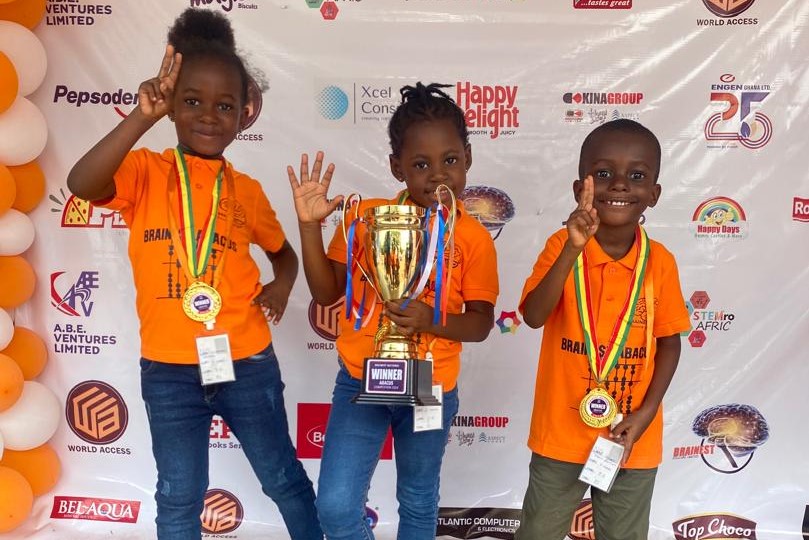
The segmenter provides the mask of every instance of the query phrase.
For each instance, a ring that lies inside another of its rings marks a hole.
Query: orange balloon
[[[49,492],[57,483],[61,472],[61,463],[56,453],[48,443],[26,451],[14,451],[6,449],[0,462],[0,466],[4,466],[19,472],[29,484],[35,497]]]
[[[24,380],[23,374],[21,370],[14,360],[4,354],[0,354],[0,412],[7,410],[17,401],[22,393]]]
[[[12,339],[6,348],[0,352],[0,354],[5,355],[14,360],[21,370],[25,380],[31,380],[38,376],[42,371],[48,360],[48,354],[47,347],[42,339],[33,331],[25,327],[15,326],[14,333]]]
[[[5,308],[13,308],[21,305],[31,298],[33,294],[36,280],[34,272],[30,264],[22,256],[0,256],[0,276],[2,276],[3,284],[0,288],[0,307]]]
[[[8,532],[16,528],[27,519],[31,512],[33,503],[33,493],[30,485],[22,474],[8,467],[0,466],[0,533]]]
[[[30,30],[37,26],[44,16],[46,7],[46,0],[15,0],[4,3],[0,0],[0,20],[5,20],[15,22],[24,26]]]
[[[16,184],[15,179],[9,168],[1,164],[0,165],[0,215],[6,212],[10,208],[11,208],[16,198]]]
[[[10,107],[16,98],[19,90],[19,82],[16,70],[12,62],[4,53],[0,52],[0,114]]]
[[[24,213],[27,213],[34,209],[41,201],[45,194],[45,178],[42,170],[35,160],[25,164],[16,166],[9,166],[8,168],[14,180],[16,189],[16,195],[12,207]]]

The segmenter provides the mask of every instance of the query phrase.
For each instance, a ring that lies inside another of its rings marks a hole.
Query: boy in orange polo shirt
[[[565,228],[550,236],[523,289],[520,305],[526,323],[533,328],[544,327],[528,445],[533,452],[521,523],[515,540],[562,540],[568,532],[574,512],[589,486],[578,478],[598,437],[605,437],[624,446],[621,467],[609,492],[592,489],[596,538],[614,540],[640,540],[648,537],[650,505],[656,471],[662,457],[662,400],[674,373],[680,356],[680,332],[691,328],[673,255],[659,243],[649,240],[639,224],[643,212],[657,203],[661,189],[657,182],[661,156],[660,144],[652,132],[637,122],[623,119],[602,124],[588,135],[581,148],[578,179],[572,184],[578,206],[570,215]]]

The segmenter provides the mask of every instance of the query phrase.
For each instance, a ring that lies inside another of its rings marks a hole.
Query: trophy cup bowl
[[[410,205],[384,205],[367,209],[363,216],[367,229],[363,239],[368,267],[362,270],[371,281],[378,295],[384,301],[393,301],[407,298],[412,294],[425,263],[427,228],[424,208]],[[438,401],[432,394],[432,363],[418,359],[418,347],[414,338],[407,336],[390,320],[383,321],[376,335],[374,357],[365,359],[363,374],[363,390],[354,398],[354,402],[363,403],[413,405],[439,405]]]

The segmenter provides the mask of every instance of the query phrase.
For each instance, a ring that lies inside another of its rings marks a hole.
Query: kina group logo
[[[767,84],[738,84],[733,74],[723,74],[720,78],[720,82],[711,85],[710,102],[720,110],[711,114],[705,123],[704,134],[709,148],[735,148],[741,146],[750,149],[761,149],[771,140],[773,133],[773,125],[769,117],[759,110],[764,102],[771,93],[771,86]]]
[[[84,441],[96,445],[107,445],[119,439],[125,432],[128,422],[128,409],[124,400],[118,391],[107,383],[95,380],[89,380],[81,383],[73,387],[66,398],[66,419],[69,427],[74,434]],[[128,452],[114,452],[118,453],[130,453]]]
[[[223,489],[211,489],[206,492],[203,511],[200,517],[202,524],[202,532],[208,534],[219,535],[231,533],[237,529],[241,524],[244,517],[244,509],[242,504],[235,495]]]
[[[126,228],[126,225],[118,211],[109,210],[95,206],[88,202],[73,195],[67,196],[64,190],[60,189],[58,196],[49,195],[49,199],[57,206],[51,208],[51,212],[60,215],[60,227],[65,228]]]
[[[692,218],[692,222],[695,238],[734,238],[739,239],[747,236],[747,222],[745,213],[741,205],[732,199],[725,197],[717,197],[705,201],[694,211]]]

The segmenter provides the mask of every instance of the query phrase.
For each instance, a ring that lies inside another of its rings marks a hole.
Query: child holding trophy
[[[399,510],[398,537],[413,540],[433,540],[436,529],[440,468],[451,422],[458,409],[458,379],[462,342],[483,341],[493,327],[493,311],[498,293],[496,254],[490,234],[458,204],[454,217],[454,232],[445,249],[434,249],[436,264],[424,287],[426,294],[413,298],[382,301],[370,287],[364,271],[355,271],[353,261],[365,266],[363,251],[383,251],[374,261],[382,261],[383,271],[402,277],[384,280],[384,287],[413,277],[399,271],[409,265],[408,254],[421,248],[403,233],[391,236],[388,241],[363,248],[352,240],[363,236],[364,223],[358,225],[356,235],[338,229],[326,251],[323,244],[320,221],[338,208],[343,197],[326,198],[334,170],[332,163],[323,171],[323,154],[318,152],[310,172],[307,154],[301,157],[300,180],[292,167],[287,167],[300,226],[304,271],[314,300],[326,306],[335,302],[345,293],[349,319],[343,318],[337,344],[339,363],[326,435],[316,503],[323,530],[329,540],[373,538],[364,510],[371,479],[388,430],[392,430],[395,448]],[[434,221],[464,188],[472,157],[463,112],[438,84],[402,87],[402,101],[389,122],[391,173],[407,187],[391,199],[361,200],[356,215],[404,205],[432,213]],[[442,407],[427,407],[353,402],[363,388],[364,360],[375,355],[375,334],[388,332],[392,322],[397,334],[412,338],[419,358],[433,360],[432,380]],[[436,304],[444,311],[436,318]],[[378,274],[367,276],[377,282]],[[410,213],[400,211],[397,218]]]
[[[136,304],[141,330],[141,388],[146,405],[157,472],[157,537],[161,539],[200,539],[204,498],[208,485],[208,458],[210,423],[214,413],[221,416],[238,438],[262,488],[277,505],[292,539],[313,540],[323,538],[316,516],[313,487],[295,453],[288,431],[281,376],[267,321],[279,322],[298,271],[297,259],[258,181],[234,169],[222,156],[247,117],[249,75],[235,49],[234,36],[228,19],[216,11],[188,9],[176,20],[168,35],[168,44],[158,75],[140,84],[138,106],[74,165],[67,184],[75,195],[121,212],[130,231],[129,252],[137,294]],[[178,145],[162,152],[131,148],[152,126],[166,116],[175,124]],[[274,280],[262,287],[259,269],[250,255],[250,243],[261,245],[273,266]]]
[[[550,236],[525,284],[520,305],[526,324],[534,328],[544,327],[528,446],[533,450],[528,487],[516,540],[562,540],[569,530],[575,510],[590,485],[595,518],[596,538],[638,540],[648,537],[650,504],[656,472],[662,457],[662,400],[680,359],[680,333],[691,326],[681,291],[675,258],[661,244],[650,240],[639,223],[643,212],[657,203],[661,190],[658,180],[661,156],[660,144],[652,132],[635,121],[622,119],[602,124],[588,135],[582,145],[579,164],[579,179],[572,183],[577,205],[563,229]]]

